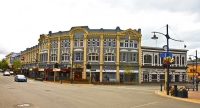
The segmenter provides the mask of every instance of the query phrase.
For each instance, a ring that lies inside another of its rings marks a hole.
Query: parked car
[[[27,78],[23,75],[16,75],[14,79],[14,81],[19,82],[27,82]]]
[[[0,68],[0,72],[3,72],[2,68],[1,70]]]
[[[10,73],[7,71],[6,70],[3,74],[3,76],[10,76]]]
[[[14,72],[12,71],[10,71],[10,75],[14,75]]]

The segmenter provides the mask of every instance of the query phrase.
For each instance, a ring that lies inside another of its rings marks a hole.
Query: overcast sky
[[[166,34],[166,24],[170,25],[169,26],[169,34],[171,38],[183,40],[184,42],[169,41],[170,48],[184,49],[184,43],[187,47],[188,55],[195,55],[195,50],[199,50],[198,54],[200,58],[200,37],[200,0],[2,0],[0,3],[0,11],[1,15],[0,20],[0,59],[4,58],[8,53],[13,52],[19,52],[24,50],[28,47],[34,46],[38,43],[39,35],[42,34],[48,34],[48,31],[56,32],[61,31],[66,31],[70,30],[74,26],[87,26],[91,29],[98,29],[102,28],[107,29],[114,29],[118,26],[123,30],[131,28],[132,29],[136,29],[141,28],[142,34],[142,46],[146,46],[161,47],[166,44],[166,40],[165,36],[157,34],[158,38],[157,45],[155,40],[151,40],[151,37],[154,35],[150,32],[155,31],[160,32]]]

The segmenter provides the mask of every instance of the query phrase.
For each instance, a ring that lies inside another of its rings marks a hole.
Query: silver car
[[[14,79],[14,81],[19,82],[27,82],[27,78],[23,75],[16,75]]]

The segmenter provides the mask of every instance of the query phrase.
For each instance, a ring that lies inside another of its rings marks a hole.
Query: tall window
[[[116,39],[104,39],[104,46],[112,47],[116,47]]]
[[[88,46],[99,46],[99,39],[91,38],[93,39],[88,39]]]
[[[52,54],[51,57],[51,62],[56,62],[57,60],[57,55],[56,54]]]
[[[130,60],[133,62],[137,62],[137,53],[131,53],[130,56]]]
[[[152,63],[152,56],[150,55],[144,55],[144,63]]]
[[[71,60],[70,59],[70,55],[67,53],[63,54],[62,55],[62,60],[63,62]]]
[[[177,55],[177,63],[179,66],[179,57]]]
[[[90,53],[89,55],[88,53],[89,61],[98,61],[99,59],[99,55],[96,53]]]
[[[115,54],[111,53],[106,53],[104,56],[104,61],[115,61]]]
[[[184,57],[182,57],[182,65],[186,64],[185,63],[184,61],[185,61]]]
[[[121,60],[120,61],[126,62],[127,60],[127,53],[121,53]]]
[[[158,58],[157,57],[159,56],[156,55],[154,56],[155,64],[158,64],[158,60],[157,62]]]

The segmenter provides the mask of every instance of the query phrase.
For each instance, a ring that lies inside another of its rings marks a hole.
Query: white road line
[[[145,104],[132,107],[130,108],[136,108],[146,106],[159,103],[162,102],[170,100],[171,99],[165,99],[165,100],[153,102]]]

